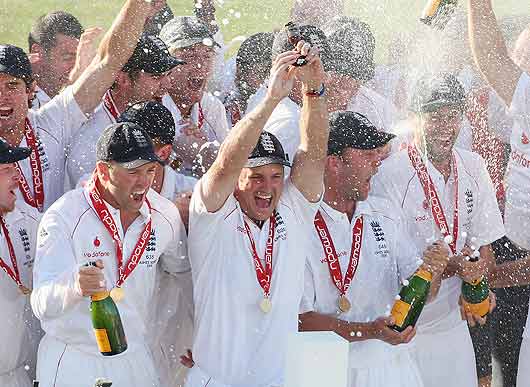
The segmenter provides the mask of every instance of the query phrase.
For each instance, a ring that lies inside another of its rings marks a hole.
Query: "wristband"
[[[309,89],[311,90],[304,92],[305,96],[312,97],[322,97],[325,93],[326,89],[324,84],[321,84],[321,86],[319,90],[313,89]]]

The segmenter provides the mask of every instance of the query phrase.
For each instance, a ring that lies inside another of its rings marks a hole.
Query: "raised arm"
[[[209,212],[214,212],[220,209],[234,189],[241,171],[246,163],[250,154],[256,145],[265,124],[279,102],[288,95],[293,85],[293,73],[288,71],[290,67],[300,55],[293,52],[287,52],[278,56],[271,70],[271,77],[266,97],[255,109],[235,125],[223,142],[219,150],[219,154],[209,170],[203,177],[201,194],[206,208]]]
[[[323,192],[323,177],[326,157],[329,132],[329,121],[325,95],[320,96],[319,92],[323,86],[325,74],[317,50],[310,50],[310,45],[299,42],[299,48],[303,54],[307,54],[308,64],[297,68],[294,72],[296,77],[302,82],[303,104],[300,122],[300,144],[294,159],[291,175],[291,179],[293,183],[309,202],[315,202],[319,200]]]
[[[112,85],[117,74],[129,59],[132,54],[144,27],[145,21],[165,5],[165,0],[153,0],[149,2],[142,0],[127,0],[110,28],[103,38],[99,46],[97,55],[89,66],[73,84],[73,92],[75,99],[81,110],[87,114],[91,113],[100,102],[103,95]]]
[[[508,106],[511,104],[512,98],[519,79],[522,75],[522,71],[513,61],[510,57],[501,32],[496,20],[492,7],[491,0],[468,0],[469,8],[469,29],[470,41],[474,57],[478,67],[490,85]]]

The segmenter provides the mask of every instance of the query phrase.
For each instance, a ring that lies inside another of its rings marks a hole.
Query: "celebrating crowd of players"
[[[467,0],[469,39],[473,60],[454,71],[427,73],[411,82],[404,68],[374,64],[375,40],[368,24],[347,16],[323,17],[310,1],[296,0],[291,23],[277,31],[254,34],[244,41],[235,57],[225,62],[225,48],[211,1],[197,1],[195,16],[174,16],[164,0],[127,0],[96,48],[101,28],[83,28],[75,17],[59,10],[38,18],[30,32],[28,52],[9,44],[0,44],[0,246],[2,326],[0,337],[7,347],[0,361],[0,386],[28,387],[35,378],[44,387],[90,386],[97,377],[107,377],[117,386],[278,387],[284,383],[287,337],[296,331],[331,331],[350,342],[348,386],[458,387],[491,386],[492,353],[500,360],[505,386],[530,386],[530,337],[524,329],[529,297],[518,287],[530,284],[530,199],[530,28],[521,33],[514,50],[509,53],[489,0]],[[91,325],[90,295],[119,288],[118,306],[128,341],[128,350],[114,357],[101,357]],[[390,310],[403,283],[420,268],[433,274],[428,302],[417,325],[397,333]],[[489,316],[476,316],[461,306],[461,283],[486,276],[491,288]],[[338,0],[329,9],[342,8]]]

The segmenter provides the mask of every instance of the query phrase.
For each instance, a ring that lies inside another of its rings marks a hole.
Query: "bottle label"
[[[431,282],[432,280],[432,274],[429,272],[425,270],[421,270],[420,268],[414,275],[423,279],[428,282]]]
[[[482,317],[486,316],[489,312],[490,306],[490,302],[489,297],[479,303],[475,304],[474,304],[463,301],[465,310],[472,313],[472,314],[477,315]]]
[[[479,285],[482,281],[483,280],[483,276],[482,276],[478,278],[473,281],[467,282],[470,284],[474,286],[475,286]]]
[[[433,17],[436,13],[441,5],[441,0],[431,0],[431,1],[427,3],[425,9],[424,9],[422,17]]]
[[[402,327],[409,312],[411,308],[411,305],[401,300],[397,300],[394,305],[390,314],[394,317],[395,323],[397,326]]]
[[[94,329],[94,331],[99,350],[103,353],[107,353],[112,351],[109,339],[107,334],[106,329]]]

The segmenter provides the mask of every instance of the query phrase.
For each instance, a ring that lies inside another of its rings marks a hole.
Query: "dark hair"
[[[236,65],[238,69],[243,72],[254,71],[258,66],[258,71],[265,71],[268,73],[272,65],[272,46],[274,39],[274,34],[271,32],[261,32],[250,36],[242,42],[236,57]]]
[[[77,18],[67,12],[61,11],[55,11],[44,15],[40,16],[33,25],[28,37],[29,50],[31,51],[33,44],[38,44],[46,50],[55,47],[57,35],[61,34],[79,39],[84,30]]]

